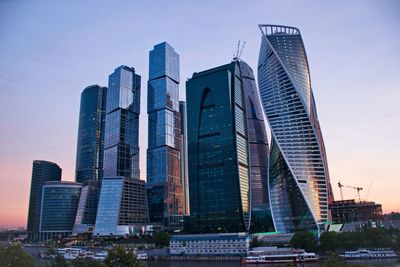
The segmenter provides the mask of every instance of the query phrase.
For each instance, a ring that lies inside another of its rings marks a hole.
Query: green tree
[[[300,231],[295,233],[290,242],[291,246],[295,248],[298,248],[306,250],[307,252],[316,251],[317,245],[316,239],[314,235],[311,232],[307,231]]]
[[[89,259],[77,258],[72,261],[72,267],[105,267],[106,265],[100,262],[93,259]]]
[[[46,267],[69,267],[69,265],[68,263],[63,256],[59,255],[57,255],[51,262],[46,265]]]
[[[168,232],[160,231],[155,234],[155,243],[156,247],[168,247],[170,242],[171,236]]]
[[[137,259],[136,257],[131,250],[126,251],[123,247],[119,246],[117,246],[108,251],[108,255],[105,261],[104,262],[106,266],[111,267],[145,267],[144,263]]]
[[[11,245],[7,247],[0,247],[0,262],[1,266],[16,267],[21,267],[19,266],[28,267],[34,267],[33,259],[28,253],[24,252],[21,246],[22,245],[17,244],[15,245]]]
[[[335,232],[325,232],[321,234],[320,239],[320,250],[323,252],[332,251],[336,251],[340,246],[339,238],[337,233]]]

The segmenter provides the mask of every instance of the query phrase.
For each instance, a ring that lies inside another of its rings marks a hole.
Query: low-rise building
[[[219,234],[205,234],[183,235],[175,235],[171,237],[170,244],[170,254],[173,255],[246,255],[249,249],[250,240],[250,236],[246,233],[221,233]]]
[[[51,181],[44,184],[42,194],[41,212],[40,221],[40,239],[43,240],[59,237],[58,238],[69,236],[72,232],[74,224],[79,201],[82,184],[73,182],[61,181]]]

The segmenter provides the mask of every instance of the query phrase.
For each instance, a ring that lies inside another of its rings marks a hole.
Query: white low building
[[[249,249],[250,237],[247,233],[224,233],[220,234],[207,234],[185,235],[175,235],[171,237],[170,244],[170,254],[173,255],[246,255]]]

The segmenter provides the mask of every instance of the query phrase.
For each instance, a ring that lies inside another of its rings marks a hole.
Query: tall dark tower
[[[55,163],[47,161],[39,160],[35,160],[33,163],[31,183],[30,197],[28,215],[27,229],[28,233],[28,239],[35,240],[39,239],[39,232],[40,220],[42,197],[42,188],[45,183],[49,181],[60,181],[61,179],[62,169]]]
[[[76,165],[76,182],[86,184],[90,181],[101,181],[103,174],[103,163],[104,139],[105,117],[106,98],[107,94],[107,88],[96,85],[92,85],[85,88],[81,95],[77,146]]]
[[[190,205],[190,217],[185,225],[185,231],[193,233],[234,232],[249,231],[254,217],[255,221],[265,225],[263,229],[273,229],[269,208],[267,181],[267,171],[268,145],[263,118],[253,73],[250,67],[244,61],[236,60],[229,64],[193,74],[192,78],[188,80],[186,85],[187,107],[187,123]],[[255,217],[251,215],[253,211],[254,206]]]

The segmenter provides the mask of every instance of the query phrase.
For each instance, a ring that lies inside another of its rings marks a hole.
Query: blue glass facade
[[[55,234],[63,233],[67,235],[72,233],[79,201],[80,193],[82,185],[79,183],[67,182],[58,182],[47,182],[43,187],[41,207],[42,206],[40,221],[40,231],[43,240],[47,238],[44,236],[49,236],[50,233]]]
[[[250,168],[249,144],[244,83],[239,62],[235,61],[229,64],[195,74],[186,82],[188,145],[189,184],[190,198],[190,217],[185,225],[185,231],[193,233],[236,232],[248,231],[250,227],[251,213]]]
[[[49,181],[61,181],[61,176],[62,170],[57,164],[52,162],[39,160],[35,160],[33,163],[30,194],[27,228],[28,234],[28,238],[36,240],[39,238],[39,232],[40,220],[42,197],[42,189],[44,184]]]
[[[81,95],[78,135],[76,163],[76,182],[87,184],[90,181],[100,181],[103,175],[104,141],[105,115],[107,88],[96,85],[92,85],[85,88]]]
[[[150,53],[150,57],[148,89],[148,115],[149,119],[148,128],[147,173],[147,190],[149,207],[150,221],[154,223],[159,223],[172,228],[181,227],[183,219],[183,191],[180,173],[180,150],[181,140],[179,106],[179,56],[168,43],[164,42],[155,46]]]
[[[147,198],[146,196],[145,183],[143,180],[121,177],[104,177],[102,185],[97,217],[94,232],[94,236],[117,236],[128,235],[132,233],[132,227],[136,226],[140,228],[148,222]]]
[[[110,177],[115,176],[122,176],[140,179],[139,162],[139,154],[138,135],[140,107],[140,83],[141,77],[135,73],[135,69],[125,66],[119,66],[109,77],[109,83],[107,92],[106,111],[105,136],[104,147],[104,176]]]
[[[328,221],[328,203],[332,197],[329,180],[329,176],[325,151],[319,124],[316,113],[316,109],[311,87],[310,74],[305,49],[299,30],[292,27],[269,25],[259,25],[262,32],[262,39],[258,67],[258,77],[261,100],[272,132],[272,147],[270,156],[269,175],[269,192],[274,223],[277,231],[284,232],[292,232],[300,230],[319,230],[322,224]]]
[[[75,233],[92,232],[96,219],[99,198],[100,192],[100,188],[101,184],[100,181],[92,181],[82,187],[78,208],[75,220],[74,230],[72,231]]]

